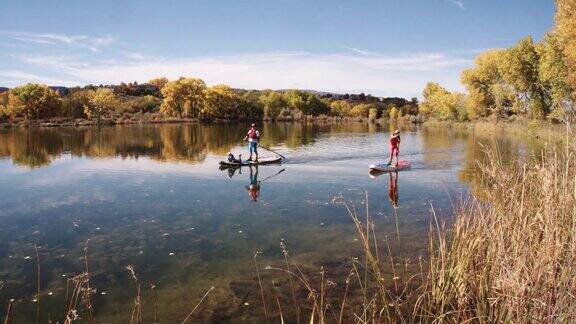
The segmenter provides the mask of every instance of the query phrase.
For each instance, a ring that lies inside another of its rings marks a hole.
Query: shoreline
[[[186,124],[193,123],[208,124],[249,123],[247,119],[215,119],[206,121],[194,118],[171,118],[159,117],[156,115],[143,115],[138,117],[132,116],[127,116],[116,118],[104,118],[99,121],[97,120],[66,118],[56,118],[37,120],[22,120],[14,122],[0,122],[0,129],[37,128],[83,127],[129,125],[164,124]],[[313,116],[308,116],[299,119],[289,118],[282,118],[271,120],[260,120],[256,122],[285,122],[308,123],[327,123],[331,124],[346,123],[370,123],[384,125],[392,123],[405,124],[422,124],[422,121],[414,118],[401,118],[397,120],[383,119],[385,118],[373,119],[358,117],[314,116]]]

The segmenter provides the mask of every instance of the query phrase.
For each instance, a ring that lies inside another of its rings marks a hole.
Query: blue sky
[[[40,82],[52,85],[78,85],[137,81],[144,82],[159,75],[174,78],[181,76],[201,77],[210,85],[223,83],[242,88],[300,88],[342,92],[364,92],[382,96],[418,96],[426,82],[432,80],[440,82],[451,89],[460,89],[459,72],[470,65],[475,55],[486,49],[510,46],[523,36],[531,35],[538,40],[553,25],[554,1],[538,0],[427,0],[283,1],[225,0],[167,1],[127,0],[72,1],[0,0],[0,86],[13,86],[27,82]]]

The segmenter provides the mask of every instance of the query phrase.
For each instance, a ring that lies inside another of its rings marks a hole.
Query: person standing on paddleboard
[[[247,140],[249,144],[249,149],[250,155],[248,159],[248,161],[252,161],[252,156],[254,152],[255,155],[255,162],[258,162],[258,149],[257,151],[259,141],[260,139],[260,133],[256,128],[254,123],[253,123],[248,131],[247,135],[244,139],[245,141]]]
[[[401,142],[399,130],[395,130],[391,135],[390,142],[390,159],[387,165],[391,165],[395,167],[398,166],[398,159],[400,142]],[[395,164],[391,163],[393,162],[394,155],[396,158],[396,162]]]

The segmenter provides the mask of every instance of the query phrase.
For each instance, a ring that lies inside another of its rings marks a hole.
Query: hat
[[[251,127],[255,127],[255,123],[253,123],[252,122]]]
[[[398,129],[397,128],[394,132],[395,134],[399,134],[400,133]]]

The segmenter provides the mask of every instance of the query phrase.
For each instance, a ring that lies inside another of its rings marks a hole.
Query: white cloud
[[[317,54],[301,52],[244,54],[175,59],[152,58],[140,53],[132,52],[122,52],[123,56],[118,56],[116,60],[99,60],[83,61],[71,57],[32,55],[12,56],[36,71],[40,69],[57,77],[57,79],[43,78],[37,75],[29,75],[33,81],[47,80],[51,84],[56,85],[109,84],[134,81],[143,82],[162,75],[174,80],[181,76],[200,77],[210,85],[225,83],[233,87],[255,89],[270,88],[274,89],[297,88],[339,92],[363,92],[381,96],[399,96],[410,97],[419,95],[426,82],[437,81],[451,89],[461,89],[459,82],[459,72],[471,63],[471,54],[451,53],[429,53],[398,55],[387,55],[375,53],[363,54]],[[23,74],[17,75],[12,74],[13,83],[29,82]]]
[[[347,49],[359,54],[366,55],[370,55],[375,53],[367,51],[352,47],[344,47]]]
[[[83,35],[71,35],[48,33],[36,33],[16,31],[0,31],[0,38],[6,38],[23,42],[45,45],[53,45],[62,44],[81,47],[89,49],[91,51],[96,52],[100,50],[101,48],[109,46],[115,41],[111,36],[97,37],[90,37]]]
[[[108,65],[94,65],[89,67],[71,68],[67,70],[68,76],[76,80],[81,80],[86,83],[116,83],[130,81],[144,82],[154,77],[163,76],[173,79],[183,76],[201,77],[209,84],[225,83],[235,87],[256,89],[271,88],[275,89],[286,88],[298,88],[340,92],[368,92],[376,95],[393,96],[411,96],[418,95],[426,82],[432,80],[441,82],[451,88],[461,88],[458,81],[460,70],[471,63],[470,59],[462,56],[437,53],[429,53],[394,56],[375,54],[369,56],[359,55],[293,53],[266,53],[192,58],[176,60],[154,60]]]
[[[130,52],[126,51],[124,53],[127,58],[133,60],[144,60],[148,58],[150,58],[149,57],[139,52]]]
[[[460,9],[464,10],[465,8],[464,2],[460,0],[450,0],[450,2],[457,6]]]
[[[50,85],[55,86],[71,86],[78,85],[78,82],[68,79],[60,78],[56,78],[44,76],[19,70],[0,70],[0,80],[2,80],[2,86],[14,87],[28,82],[41,83]]]

